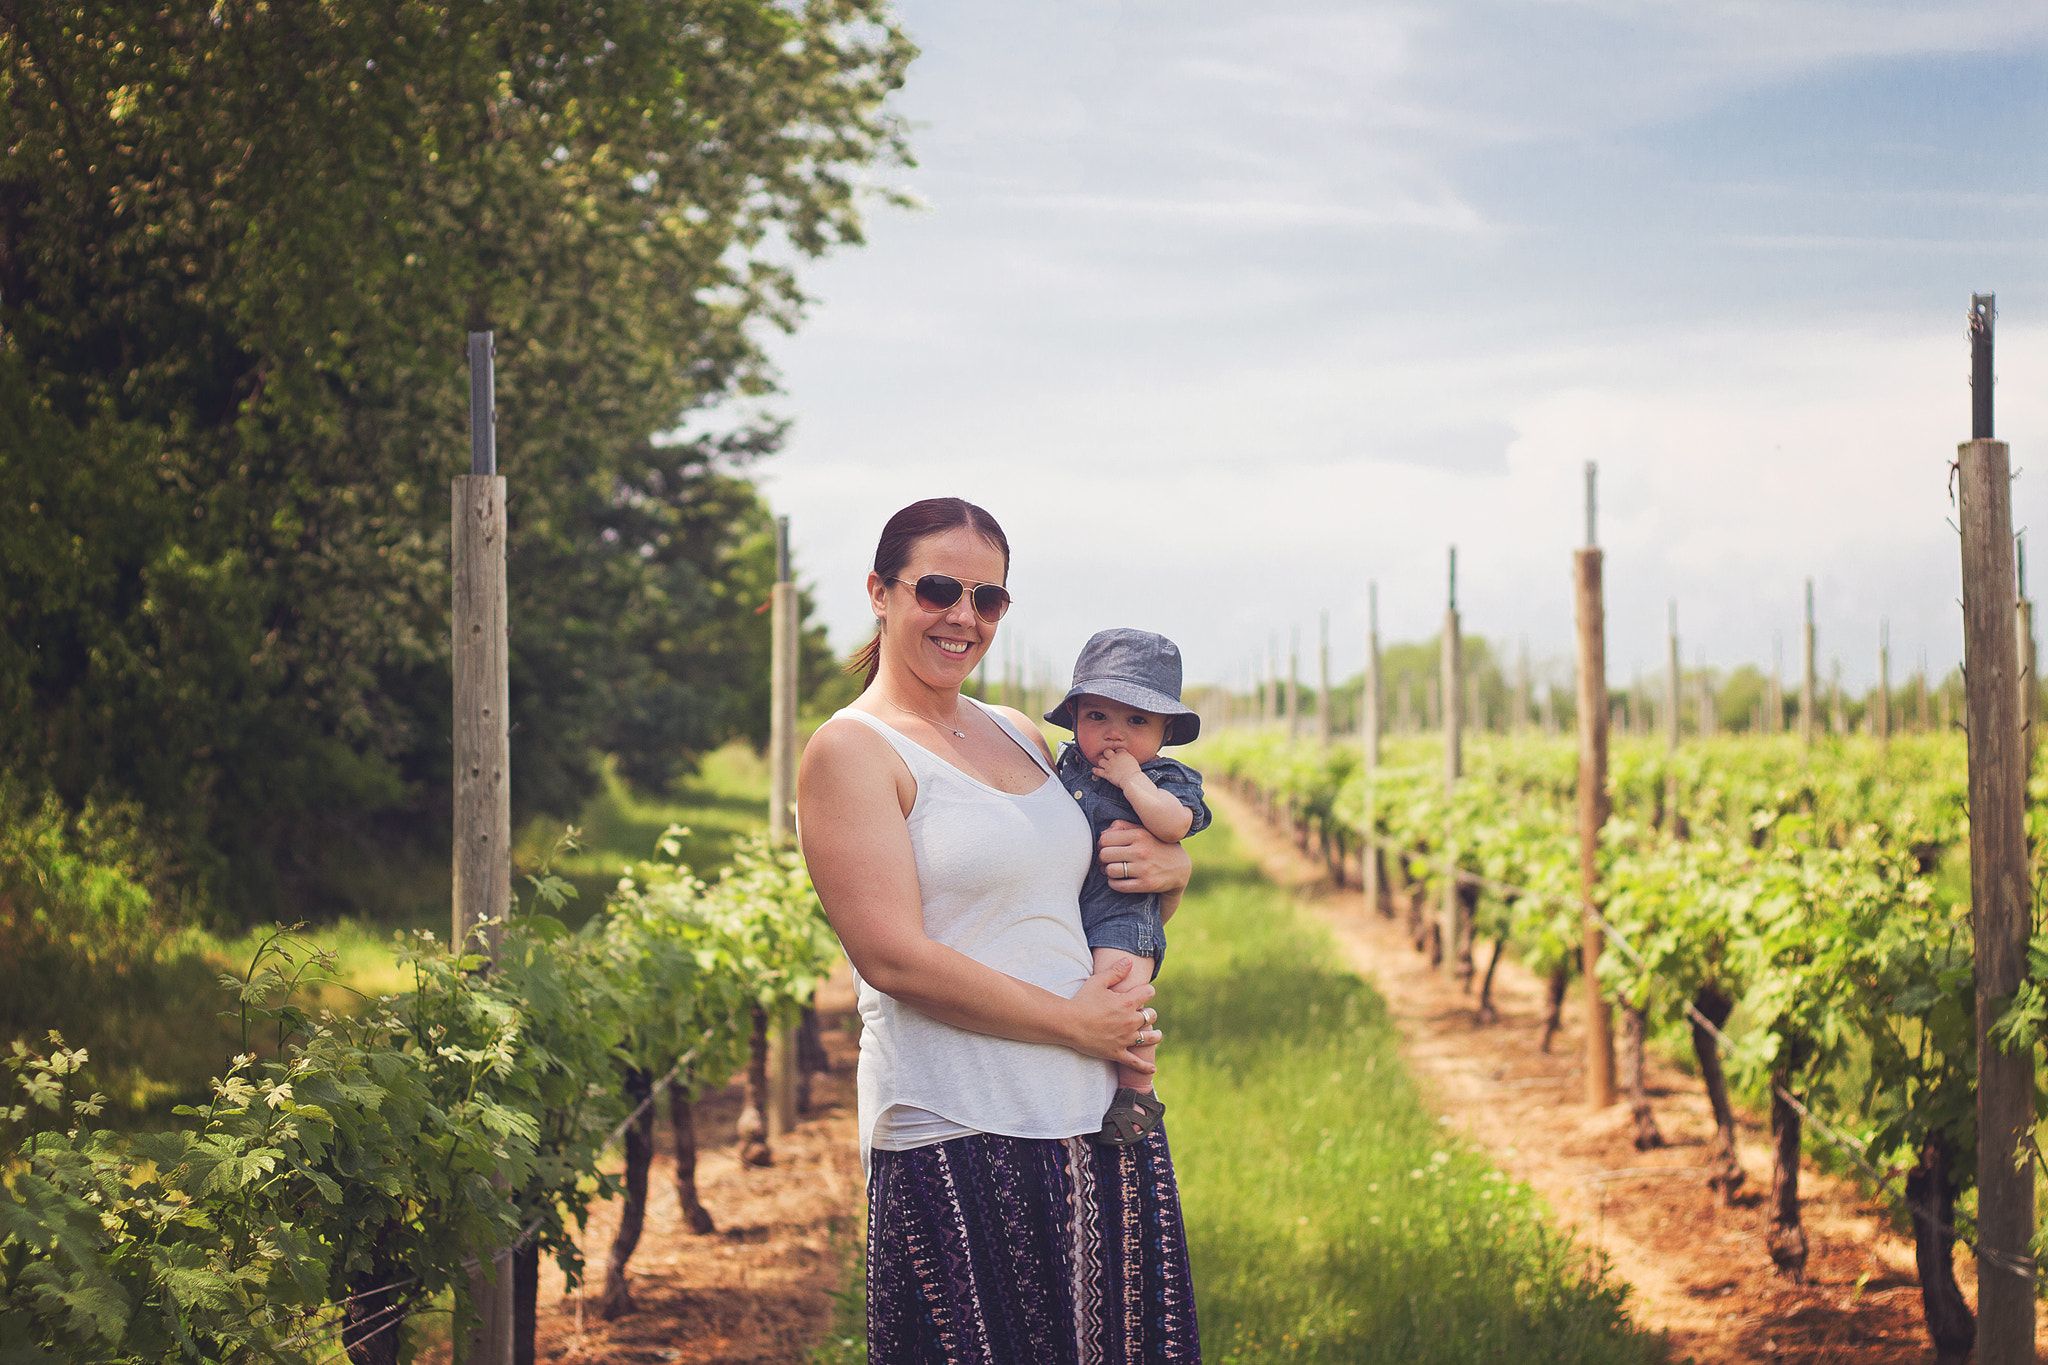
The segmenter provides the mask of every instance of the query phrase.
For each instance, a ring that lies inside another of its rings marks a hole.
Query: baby
[[[1058,754],[1058,776],[1082,807],[1095,841],[1117,819],[1141,825],[1161,841],[1176,842],[1207,827],[1212,817],[1203,800],[1201,774],[1158,753],[1163,746],[1194,741],[1200,730],[1200,717],[1180,702],[1182,667],[1178,648],[1163,636],[1128,628],[1098,632],[1080,652],[1069,693],[1044,719],[1075,733]],[[1120,989],[1133,990],[1151,981],[1165,948],[1159,894],[1122,893],[1111,888],[1107,865],[1092,859],[1080,893],[1080,914],[1097,970],[1124,956],[1136,962]],[[1157,1128],[1165,1112],[1150,1075],[1119,1066],[1117,1091],[1094,1142],[1112,1146],[1135,1145]],[[1149,1063],[1156,1049],[1149,1045],[1135,1051]]]

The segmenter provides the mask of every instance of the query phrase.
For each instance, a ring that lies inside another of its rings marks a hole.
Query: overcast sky
[[[1383,639],[1427,638],[1444,611],[1446,548],[1457,545],[1464,628],[1563,668],[1571,649],[1570,550],[1582,539],[1582,464],[1598,461],[1612,681],[1661,661],[1667,599],[1676,599],[1686,665],[1769,664],[1775,634],[1793,668],[1804,579],[1816,581],[1821,661],[1859,688],[1874,678],[1879,618],[1890,618],[1894,676],[1959,660],[1958,558],[1945,470],[1970,428],[1965,311],[1972,291],[1998,294],[1998,435],[2014,444],[2016,525],[2042,528],[2038,580],[2048,583],[2048,4],[1797,0],[1378,4],[909,1],[898,12],[922,50],[900,99],[920,165],[895,176],[925,207],[874,213],[869,243],[806,272],[817,303],[797,336],[776,343],[792,440],[761,472],[772,503],[792,518],[796,559],[842,652],[869,629],[861,582],[885,517],[916,497],[959,494],[991,509],[1013,542],[1011,642],[1064,677],[1086,635],[1112,624],[1157,629],[1181,642],[1191,682],[1241,680],[1253,656],[1298,625],[1309,674],[1318,612],[1330,611],[1335,674],[1363,666],[1367,583],[1378,582]]]

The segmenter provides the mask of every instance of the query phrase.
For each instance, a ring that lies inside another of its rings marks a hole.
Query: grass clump
[[[1221,824],[1197,846],[1198,877],[1173,925],[1159,1003],[1170,1035],[1161,1078],[1186,1218],[1206,1360],[1222,1365],[1269,1360],[1443,1362],[1508,1361],[1638,1362],[1664,1359],[1662,1340],[1636,1330],[1626,1310],[1626,1291],[1587,1250],[1547,1228],[1541,1202],[1453,1138],[1424,1103],[1398,1054],[1399,1039],[1381,998],[1357,976],[1339,968],[1329,936],[1295,911],[1285,893],[1262,880]]]

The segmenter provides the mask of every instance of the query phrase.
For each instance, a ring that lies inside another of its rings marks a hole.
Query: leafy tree
[[[797,262],[861,238],[860,176],[906,154],[887,100],[915,52],[878,0],[656,0],[599,7],[520,0],[480,8],[440,0],[6,0],[0,17],[0,768],[79,809],[88,799],[133,802],[207,899],[242,917],[286,899],[313,911],[378,894],[348,874],[367,848],[445,848],[448,791],[447,478],[467,467],[465,329],[496,329],[501,467],[510,482],[515,813],[568,812],[593,785],[593,751],[615,748],[635,781],[663,782],[728,734],[766,723],[747,693],[766,668],[767,515],[744,473],[780,439],[773,425],[665,444],[690,413],[772,387],[758,333],[798,321]]]

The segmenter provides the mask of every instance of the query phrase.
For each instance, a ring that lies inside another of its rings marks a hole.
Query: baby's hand
[[[1121,788],[1140,772],[1140,765],[1126,750],[1112,749],[1103,752],[1093,765],[1094,775]]]

